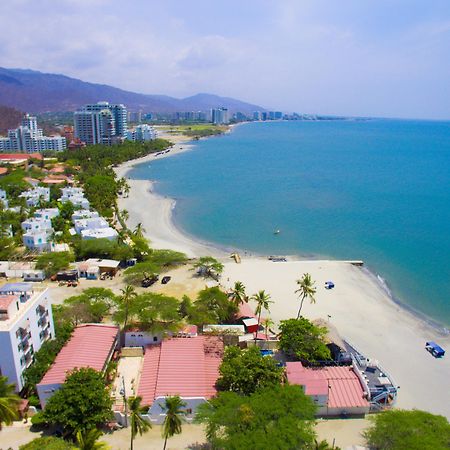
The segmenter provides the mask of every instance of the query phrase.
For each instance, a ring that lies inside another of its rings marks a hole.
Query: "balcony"
[[[38,326],[43,327],[49,322],[46,316],[41,316],[41,317],[38,321]]]
[[[26,341],[31,337],[31,333],[28,326],[26,328],[22,327],[21,327],[17,330],[16,335],[22,343]]]

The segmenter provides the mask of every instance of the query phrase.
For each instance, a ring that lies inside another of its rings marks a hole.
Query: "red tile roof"
[[[14,295],[0,295],[0,310],[7,310],[11,303],[12,303],[18,299],[18,297]]]
[[[346,366],[341,367],[306,368],[299,362],[286,362],[286,368],[287,376],[289,383],[304,386],[306,395],[324,395],[328,396],[328,407],[333,408],[346,408],[368,406],[368,402],[364,395],[364,391],[357,376],[351,367]]]
[[[39,384],[40,385],[64,383],[67,372],[77,368],[82,368],[89,367],[98,371],[102,371],[114,345],[119,331],[118,327],[98,324],[87,324],[76,327],[70,339],[58,354],[53,364],[47,372]]]
[[[243,303],[239,305],[238,319],[239,318],[245,317],[256,318],[255,314],[254,313],[248,304],[249,303]]]
[[[147,345],[138,391],[138,395],[143,398],[142,405],[151,405],[156,397],[169,395],[179,395],[183,397],[201,397],[210,398],[216,394],[215,384],[219,375],[219,366],[222,360],[223,352],[223,343],[217,336],[199,336],[188,338],[174,338],[163,341],[160,345]]]
[[[0,156],[0,160],[13,160],[34,159],[42,160],[43,158],[42,154],[38,153],[34,153],[30,154],[26,153],[1,153]]]

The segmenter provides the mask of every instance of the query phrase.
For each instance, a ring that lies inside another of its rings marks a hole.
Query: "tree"
[[[122,210],[120,214],[121,214],[121,217],[124,222],[126,222],[129,218],[129,214],[128,210],[124,210],[126,209]]]
[[[217,281],[219,279],[220,275],[223,271],[223,264],[214,258],[209,256],[205,256],[200,258],[193,266],[193,269],[197,269],[197,273],[202,276],[206,278],[211,278]]]
[[[274,326],[275,324],[273,320],[269,317],[268,317],[264,319],[264,329],[267,342],[269,339],[270,328]]]
[[[241,304],[248,302],[248,298],[245,292],[245,287],[243,283],[239,281],[236,281],[233,288],[228,295],[230,299],[238,309]]]
[[[76,441],[77,445],[80,450],[108,450],[111,448],[107,443],[103,442],[99,442],[98,439],[104,434],[99,430],[95,428],[90,429],[85,431],[86,432],[77,431],[76,436]]]
[[[18,419],[18,408],[20,404],[21,400],[19,396],[15,392],[15,384],[8,384],[8,378],[5,376],[0,376],[0,431],[2,428],[2,424],[10,425],[14,420]]]
[[[294,356],[300,360],[311,362],[326,360],[331,359],[330,351],[326,345],[324,338],[327,333],[327,329],[323,327],[319,327],[315,325],[306,318],[302,317],[299,319],[293,319],[285,320],[280,322],[280,333],[279,348],[290,356]]]
[[[138,237],[139,238],[143,238],[146,231],[143,227],[142,224],[143,223],[138,223],[133,231],[134,236]]]
[[[206,433],[208,441],[214,448],[242,450],[266,450],[270,441],[270,448],[281,450],[287,450],[300,448],[305,449],[313,446],[315,436],[314,429],[314,419],[315,407],[311,399],[304,394],[301,386],[285,385],[278,385],[259,390],[249,396],[243,396],[233,392],[221,392],[218,396],[203,404],[198,408],[197,421],[206,424]]]
[[[226,323],[232,320],[237,311],[236,306],[231,302],[229,300],[226,294],[217,287],[212,287],[210,288],[206,288],[199,292],[196,300],[193,305],[197,313],[202,320],[206,318],[209,323]]]
[[[26,444],[19,446],[19,450],[76,450],[77,448],[72,444],[60,438],[49,436],[36,438]]]
[[[319,441],[315,440],[314,443],[314,450],[340,450],[340,448],[335,446],[336,445],[330,446],[330,444],[325,440]]]
[[[450,425],[447,419],[442,416],[419,410],[390,410],[370,417],[372,424],[370,428],[363,433],[368,445],[375,450],[442,450],[450,448]]]
[[[74,257],[72,253],[68,252],[51,252],[49,253],[42,253],[38,258],[36,264],[36,269],[44,270],[46,277],[50,277],[60,271],[67,269],[72,261],[74,261]]]
[[[134,285],[140,285],[142,281],[146,278],[160,273],[160,269],[155,263],[148,261],[138,263],[131,267],[125,270],[124,274],[124,278],[126,283]]]
[[[108,258],[118,260],[120,261],[129,259],[133,257],[134,253],[131,247],[122,243],[119,243],[118,240],[109,240],[105,238],[96,239],[83,240],[75,239],[74,242],[74,247],[77,260],[89,258]]]
[[[43,419],[49,424],[62,426],[68,435],[73,435],[78,431],[84,432],[97,426],[103,424],[112,418],[112,400],[108,390],[104,382],[102,374],[91,368],[80,368],[70,372],[61,388],[54,393],[47,402],[46,407],[43,413]]]
[[[135,397],[130,397],[128,400],[128,406],[130,419],[131,437],[131,450],[133,450],[133,443],[135,438],[137,434],[141,435],[146,432],[151,428],[151,423],[142,418],[141,414],[142,410],[141,404],[142,398],[139,396]]]
[[[180,434],[182,430],[182,423],[185,412],[183,409],[186,405],[179,396],[172,396],[170,397],[166,397],[165,400],[164,407],[162,407],[163,412],[165,413],[165,417],[163,425],[162,434],[164,438],[164,445],[163,449],[165,450],[166,448],[168,438],[172,437],[176,434]]]
[[[231,391],[244,395],[249,395],[262,388],[269,386],[277,385],[281,383],[283,374],[283,369],[277,366],[276,362],[272,357],[263,357],[257,347],[252,347],[243,350],[238,347],[232,346],[226,348],[223,360],[219,368],[220,376],[217,381],[218,390]]]
[[[300,317],[302,308],[305,298],[309,297],[311,303],[315,303],[315,299],[314,294],[316,293],[316,289],[309,273],[305,273],[302,278],[296,281],[299,287],[294,293],[298,293],[301,300],[297,316],[298,320]]]
[[[186,263],[188,259],[184,253],[171,250],[152,250],[150,254],[146,259],[147,261],[152,263],[159,267],[160,271],[167,270],[171,267],[175,267]]]
[[[121,296],[117,298],[117,309],[114,315],[114,320],[121,325],[122,330],[125,330],[129,322],[129,318],[131,313],[132,313],[133,307],[136,303],[137,294],[133,286],[127,285],[125,288],[121,289]]]
[[[270,295],[266,294],[264,290],[260,290],[260,291],[252,296],[251,299],[258,303],[255,312],[258,316],[258,329],[260,325],[260,320],[263,307],[266,311],[269,311],[269,303],[273,303],[270,299]],[[256,343],[257,337],[257,333],[255,333],[255,345]]]

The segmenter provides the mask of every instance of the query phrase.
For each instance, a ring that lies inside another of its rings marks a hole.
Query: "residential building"
[[[211,119],[212,123],[218,125],[225,124],[229,123],[229,119],[228,110],[229,109],[221,107],[223,108],[219,108],[213,109],[211,111]]]
[[[52,224],[50,219],[30,218],[21,223],[21,227],[25,232],[32,231],[41,231],[52,230]]]
[[[40,202],[50,202],[50,188],[38,186],[33,189],[22,193],[19,197],[26,198],[26,205],[29,207],[34,207],[38,206]]]
[[[62,385],[65,381],[67,374],[75,368],[91,368],[100,372],[104,372],[118,344],[119,328],[115,326],[100,324],[86,324],[76,327],[70,339],[61,350],[50,368],[37,386],[37,391],[41,405],[44,409],[48,400]]]
[[[7,194],[5,190],[1,189],[0,190],[0,201],[4,209],[7,209],[8,207],[8,203]]]
[[[120,261],[115,260],[103,259],[91,258],[87,260],[78,264],[78,272],[80,278],[92,279],[96,279],[102,274],[106,274],[110,276],[115,276],[118,270],[120,265]]]
[[[7,376],[10,383],[15,383],[17,392],[21,390],[24,386],[23,371],[32,364],[35,352],[39,350],[44,342],[50,339],[55,335],[49,289],[36,289],[32,283],[10,283],[0,287],[0,375]]]
[[[45,150],[63,151],[66,147],[66,141],[65,137],[59,136],[44,136],[42,129],[38,128],[37,124],[36,117],[26,114],[23,118],[20,126],[16,129],[9,129],[7,137],[0,137],[0,151],[3,152],[7,151],[18,152],[22,151],[28,153],[41,152]]]
[[[83,210],[78,210],[73,213],[71,217],[73,223],[74,221],[81,219],[99,218],[99,214],[97,211],[93,211],[86,209],[81,209]]]
[[[40,252],[49,251],[51,248],[51,235],[54,229],[45,229],[43,230],[30,230],[23,234],[22,239],[24,246],[30,250]]]
[[[261,113],[260,111],[257,111],[253,112],[253,120],[256,121],[260,121],[261,119]]]
[[[87,229],[81,231],[81,237],[83,240],[96,239],[103,239],[114,240],[118,238],[118,234],[116,230],[111,227],[107,227],[103,228]]]
[[[62,195],[60,199],[63,203],[67,202],[71,202],[75,207],[79,207],[83,209],[89,209],[89,202],[84,196],[84,192],[82,188],[70,187],[66,187],[61,190]]]
[[[55,217],[59,216],[59,212],[58,208],[46,208],[44,209],[39,209],[35,211],[34,216],[35,218],[40,219],[50,220]]]
[[[89,218],[77,219],[73,221],[75,230],[77,234],[81,234],[82,230],[92,230],[97,229],[108,228],[109,226],[108,222],[102,217],[92,217],[94,218]]]
[[[127,135],[128,140],[136,141],[140,142],[149,141],[156,139],[157,135],[155,128],[147,124],[142,124],[137,126],[132,130],[128,130]]]
[[[148,415],[152,423],[161,424],[165,417],[163,408],[165,397],[175,395],[179,395],[186,404],[186,412],[185,419],[190,423],[194,418],[198,406],[217,394],[215,385],[219,375],[219,369],[223,356],[223,342],[216,336],[204,336],[173,338],[167,339],[159,344],[146,346],[142,371],[139,382],[138,395],[142,397],[142,406],[149,406]]]
[[[107,102],[97,102],[99,103],[85,105],[82,109],[74,113],[74,137],[89,145],[96,144],[111,145],[117,141],[126,138],[127,128],[127,111],[125,106],[121,104],[110,104]]]

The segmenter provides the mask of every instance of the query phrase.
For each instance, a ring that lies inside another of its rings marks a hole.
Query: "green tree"
[[[154,293],[147,293],[137,296],[135,308],[131,311],[132,315],[132,319],[139,323],[140,328],[156,333],[165,333],[170,331],[175,332],[179,330],[181,325],[181,318],[179,312],[179,302],[176,298]]]
[[[181,434],[182,430],[182,424],[185,413],[184,409],[186,405],[179,396],[171,396],[165,398],[165,402],[162,408],[164,414],[165,412],[165,417],[162,430],[162,434],[164,438],[164,445],[163,449],[165,450],[166,448],[168,438],[172,437],[176,434]]]
[[[260,290],[258,293],[254,294],[251,298],[253,300],[257,303],[257,306],[255,312],[258,316],[258,327],[259,329],[261,323],[260,321],[261,317],[262,309],[269,311],[269,307],[270,303],[274,303],[270,300],[270,295],[265,292],[264,290]],[[255,333],[255,343],[256,345],[257,337],[257,333]]]
[[[331,359],[330,351],[327,346],[324,339],[327,333],[327,329],[323,327],[319,327],[315,325],[306,318],[302,317],[299,319],[293,319],[285,320],[280,322],[280,332],[279,348],[290,356],[294,356],[300,360],[311,362],[326,360]]]
[[[222,392],[216,397],[199,407],[197,417],[198,422],[206,424],[206,433],[208,441],[214,448],[240,450],[266,450],[270,441],[270,448],[281,450],[300,449],[312,448],[314,441],[314,419],[315,407],[311,399],[304,394],[301,387],[289,385],[278,385],[259,390],[249,396],[245,396],[232,392]]]
[[[160,267],[152,262],[150,261],[144,261],[137,264],[125,270],[124,275],[125,282],[129,284],[136,285],[140,285],[142,281],[146,278],[160,273]]]
[[[297,319],[299,319],[301,315],[301,312],[304,300],[309,297],[311,303],[315,303],[315,299],[314,294],[316,293],[316,289],[309,273],[305,273],[302,278],[296,281],[299,288],[294,292],[299,294],[300,300],[300,304],[297,316]]]
[[[193,305],[198,316],[203,319],[208,319],[208,322],[212,324],[219,323],[226,323],[232,321],[237,311],[236,306],[231,302],[229,300],[226,294],[217,287],[212,287],[210,288],[206,288],[199,292],[196,300]]]
[[[98,439],[104,434],[99,430],[95,428],[91,428],[83,432],[79,430],[76,434],[76,441],[77,445],[80,450],[108,450],[111,448],[107,443],[103,442],[99,442]]]
[[[73,435],[78,431],[84,432],[103,424],[112,418],[112,400],[104,381],[102,374],[91,368],[76,369],[69,373],[63,385],[50,398],[43,413],[43,419],[49,424],[62,426],[68,435]]]
[[[419,410],[390,410],[370,417],[372,424],[370,428],[364,433],[368,445],[375,450],[442,450],[450,448],[450,425],[447,419],[442,416]]]
[[[99,239],[94,239],[84,240],[76,239],[73,241],[77,260],[92,258],[108,258],[118,260],[120,261],[129,259],[133,257],[134,253],[131,247],[125,244],[118,243],[118,240],[109,240],[105,238],[101,238]]]
[[[131,450],[133,450],[133,446],[134,440],[137,434],[141,435],[146,432],[151,428],[151,423],[142,418],[141,413],[143,409],[141,405],[142,398],[139,396],[135,397],[130,397],[128,400],[128,406],[130,422],[131,434]]]
[[[49,253],[42,253],[38,258],[36,264],[36,269],[44,270],[46,277],[50,277],[60,271],[67,269],[74,260],[73,254],[69,252],[51,252]]]
[[[236,281],[232,290],[228,294],[230,299],[235,305],[239,309],[240,305],[248,302],[248,296],[247,296],[245,291],[245,287],[243,283],[239,281]]]
[[[210,256],[206,256],[200,258],[193,266],[194,271],[196,269],[198,274],[207,278],[211,278],[217,281],[219,279],[220,275],[223,271],[224,265],[214,258]]]
[[[121,289],[121,296],[117,297],[117,307],[114,317],[115,322],[121,325],[122,330],[125,330],[129,323],[129,318],[133,311],[136,304],[136,300],[138,296],[135,290],[132,286],[128,285],[125,288]]]
[[[161,269],[160,271],[168,270],[169,268],[178,266],[186,263],[188,259],[186,255],[183,253],[171,250],[163,250],[152,250],[146,260],[154,264]]]
[[[15,392],[15,384],[8,384],[8,378],[5,376],[0,376],[0,431],[2,428],[2,424],[10,425],[13,421],[18,419],[18,408],[20,404],[21,400],[19,396]]]
[[[142,223],[138,223],[133,231],[133,235],[139,238],[143,238],[146,230],[143,228]]]
[[[333,445],[332,446],[325,440],[319,441],[315,440],[314,443],[313,449],[316,450],[340,450],[340,448]]]
[[[76,450],[77,448],[72,444],[60,438],[49,436],[36,438],[26,444],[19,446],[19,450]]]
[[[283,369],[277,366],[276,362],[273,358],[262,356],[260,350],[256,347],[251,347],[244,350],[234,346],[231,346],[226,348],[223,360],[219,368],[220,376],[217,381],[218,390],[231,391],[245,395],[249,395],[259,389],[274,385],[281,384],[283,373]]]

